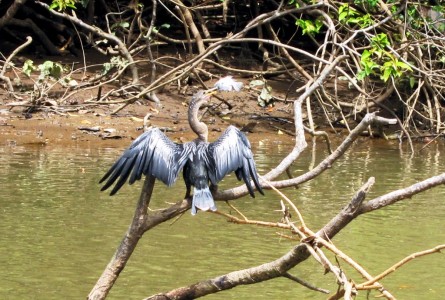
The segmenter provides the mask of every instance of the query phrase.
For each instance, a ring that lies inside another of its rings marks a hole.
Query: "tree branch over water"
[[[185,287],[181,287],[168,292],[155,295],[147,299],[185,299],[196,298],[233,288],[239,285],[253,284],[280,277],[290,278],[288,272],[312,255],[325,269],[335,274],[335,278],[344,288],[346,294],[353,295],[356,291],[346,274],[327,259],[318,245],[323,246],[341,256],[356,268],[358,272],[368,280],[375,278],[330,243],[330,240],[353,220],[361,214],[384,207],[445,182],[445,174],[428,179],[402,190],[396,191],[364,203],[366,195],[374,180],[373,177],[360,189],[348,205],[328,222],[325,226],[315,233],[302,223],[302,228],[296,227],[290,219],[288,215],[284,214],[285,224],[294,233],[298,233],[302,241],[282,256],[276,260],[247,269],[234,271],[214,278],[205,280]],[[285,180],[273,181],[295,161],[306,147],[303,124],[302,109],[302,102],[320,87],[326,78],[345,57],[341,56],[326,66],[320,75],[294,103],[294,115],[296,140],[294,148],[275,169],[263,176],[269,185],[261,184],[265,188],[279,188],[295,186],[312,179],[316,177],[329,168],[349,149],[355,140],[371,125],[381,124],[385,125],[397,123],[395,119],[386,119],[378,116],[374,113],[367,114],[356,127],[349,134],[333,153],[328,156],[310,171],[297,177]],[[121,244],[94,288],[89,295],[89,299],[104,299],[128,261],[139,240],[146,231],[152,229],[158,225],[177,216],[190,208],[190,201],[186,200],[180,201],[166,209],[148,213],[147,210],[154,183],[154,178],[147,178],[131,225]],[[238,198],[247,193],[245,186],[215,193],[215,199],[224,200],[230,200]],[[375,281],[372,286],[381,291],[387,299],[394,299],[390,292],[386,291],[382,285]],[[259,225],[271,225],[269,222],[252,222]]]
[[[350,258],[346,256],[329,242],[352,221],[360,215],[373,210],[378,209],[404,199],[408,199],[420,192],[445,183],[445,173],[400,190],[383,195],[377,198],[364,202],[367,193],[374,183],[374,177],[370,179],[354,196],[352,200],[344,208],[316,233],[312,233],[307,227],[302,230],[314,234],[305,238],[308,242],[304,242],[297,245],[284,255],[273,261],[250,268],[232,272],[163,293],[157,294],[144,299],[146,300],[181,299],[192,299],[233,288],[240,285],[254,284],[280,277],[287,277],[289,271],[310,257],[311,253],[307,248],[318,243],[327,247],[338,256],[348,261],[360,274],[369,280],[357,286],[360,288],[373,284],[372,288],[380,290],[387,299],[395,299],[382,285],[377,282],[408,261],[416,257],[438,252],[445,247],[440,245],[432,249],[413,254],[381,274],[374,277],[367,272]],[[277,224],[248,220],[240,223],[253,225],[274,226],[285,228],[284,224]],[[340,294],[344,297],[344,290]],[[369,205],[373,208],[369,211]],[[331,299],[339,299],[335,297]]]

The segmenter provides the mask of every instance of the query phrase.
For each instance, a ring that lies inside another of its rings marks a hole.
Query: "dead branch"
[[[85,23],[81,20],[76,17],[69,15],[65,13],[60,13],[54,10],[51,10],[47,4],[40,2],[36,2],[40,5],[48,10],[52,14],[58,17],[69,20],[69,21],[94,34],[111,41],[117,45],[120,53],[128,61],[129,67],[132,73],[132,77],[133,85],[137,85],[139,81],[138,70],[135,64],[133,58],[129,52],[125,44],[116,36],[112,34],[107,33],[103,31],[98,27],[94,27]]]
[[[5,76],[4,75],[13,57],[14,57],[22,50],[29,45],[32,41],[32,37],[28,36],[26,42],[21,45],[14,50],[8,57],[6,60],[0,73],[0,80],[4,80],[7,84],[9,92],[13,94],[14,90],[13,87],[9,78]]]
[[[356,286],[358,289],[361,288],[367,289],[365,287],[375,284],[377,281],[382,279],[395,271],[407,263],[419,257],[435,253],[439,253],[442,251],[441,250],[445,249],[445,244],[443,244],[435,247],[431,249],[425,250],[411,254],[392,266],[380,274],[369,280],[363,283]]]

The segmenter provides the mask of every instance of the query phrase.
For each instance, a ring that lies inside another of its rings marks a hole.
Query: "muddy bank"
[[[159,95],[162,101],[160,107],[149,101],[142,101],[128,106],[116,115],[110,114],[117,106],[113,105],[101,106],[86,106],[72,112],[56,113],[49,107],[33,113],[27,113],[27,108],[19,106],[12,107],[7,104],[12,102],[4,98],[3,102],[0,106],[0,142],[3,146],[32,145],[99,147],[125,147],[143,131],[143,118],[148,114],[148,124],[164,129],[169,137],[178,142],[188,141],[196,137],[188,126],[187,115],[188,103],[194,90],[187,95],[178,95],[173,92],[163,93]],[[276,103],[275,107],[261,108],[248,90],[237,94],[229,93],[221,96],[225,102],[213,98],[210,105],[203,110],[203,121],[209,125],[209,140],[215,140],[228,125],[232,124],[249,132],[250,139],[265,138],[276,140],[293,138],[292,107],[291,103]],[[233,106],[229,111],[227,103]]]

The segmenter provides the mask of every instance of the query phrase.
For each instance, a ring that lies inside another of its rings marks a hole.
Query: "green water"
[[[115,197],[100,192],[97,182],[123,149],[53,149],[46,147],[0,147],[0,299],[85,299],[116,249],[131,220],[141,185],[127,186]],[[277,229],[233,224],[214,214],[200,213],[194,217],[187,213],[177,221],[164,224],[146,233],[109,295],[109,299],[137,299],[243,268],[251,267],[276,259],[288,251],[296,243],[279,237],[276,232],[289,233]],[[315,231],[337,213],[350,199],[356,190],[372,175],[377,178],[368,200],[445,171],[444,145],[434,144],[412,157],[400,150],[397,143],[362,140],[329,170],[314,180],[299,187],[283,190],[302,212],[309,227]],[[445,243],[445,187],[439,187],[388,208],[359,217],[338,235],[332,242],[361,264],[372,274],[378,274],[407,255]],[[411,262],[381,282],[397,299],[443,299],[445,294],[444,254],[433,254]],[[206,297],[210,299],[326,299],[326,295],[308,290],[286,279],[276,279],[264,283],[236,288]],[[250,218],[271,221],[279,221],[279,199],[272,191],[266,191],[266,197],[245,198],[231,202]],[[270,170],[290,149],[290,144],[265,140],[253,145],[259,171],[262,175]],[[293,269],[291,273],[322,288],[335,291],[337,287],[331,274],[324,275],[321,267],[311,259]],[[168,207],[168,202],[180,200],[184,193],[183,181],[178,182],[171,190],[157,183],[152,201],[152,209]],[[294,174],[298,175],[308,170],[315,152],[315,161],[319,162],[326,154],[321,144],[316,152],[308,148],[293,167]],[[360,276],[341,262],[346,271],[356,282],[360,282]],[[233,176],[224,181],[223,187],[236,185]],[[226,204],[219,201],[218,208],[222,211],[230,211]],[[366,299],[366,292],[360,292],[358,299]]]

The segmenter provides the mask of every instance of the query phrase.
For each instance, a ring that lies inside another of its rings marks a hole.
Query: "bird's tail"
[[[213,197],[209,189],[210,188],[206,186],[204,189],[198,189],[195,187],[194,189],[192,205],[192,210],[191,212],[194,216],[197,212],[197,207],[201,210],[205,211],[209,210],[216,211],[216,206],[214,202]]]

